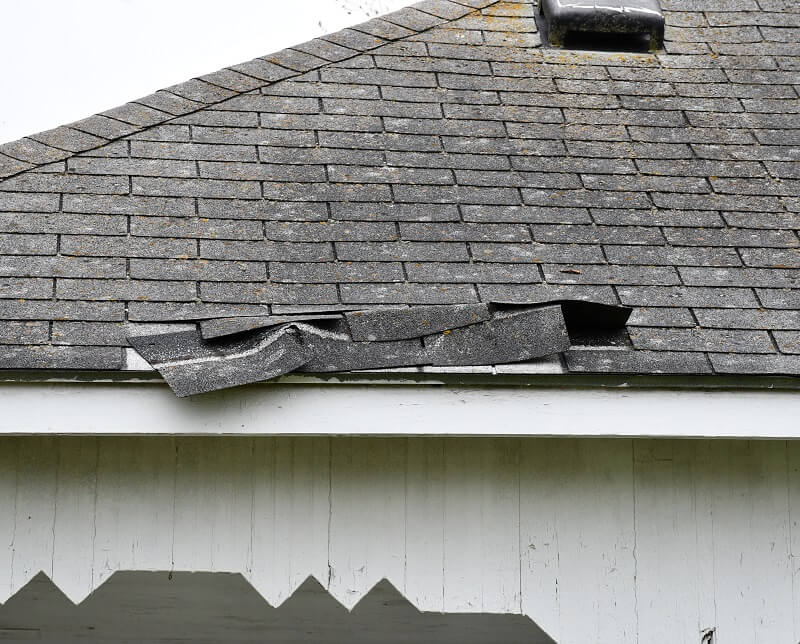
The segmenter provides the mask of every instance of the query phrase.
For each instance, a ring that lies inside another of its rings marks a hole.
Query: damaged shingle
[[[523,361],[563,351],[570,346],[563,315],[559,305],[542,307],[498,310],[491,320],[424,337],[425,347],[432,364],[445,366],[495,364]]]
[[[303,337],[307,344],[310,360],[299,370],[305,372],[334,372],[412,366],[427,363],[420,338],[377,342],[360,342],[354,341],[344,322],[334,324],[331,331],[319,332],[312,327],[303,328]]]
[[[245,341],[237,341],[216,347],[204,342],[196,332],[130,338],[131,344],[150,362],[155,366],[175,393],[180,397],[254,382],[275,377],[291,371],[305,363],[307,359],[298,331],[286,325],[277,333],[261,333],[251,336]],[[196,351],[195,356],[189,353],[193,347]]]
[[[446,306],[422,306],[355,311],[345,314],[354,341],[379,341],[408,339],[473,324],[487,320],[491,317],[487,303]]]
[[[341,314],[320,314],[291,315],[247,316],[209,319],[200,321],[200,330],[203,339],[207,340],[249,331],[276,326],[287,323],[306,321],[314,321],[341,318]]]
[[[595,319],[599,328],[624,327],[631,309],[587,302],[565,302],[561,303],[439,305],[289,315],[247,316],[202,320],[198,330],[128,338],[130,344],[161,374],[178,396],[186,396],[265,380],[294,371],[309,372],[331,372],[415,366],[490,365],[525,361],[565,351],[570,345],[567,319],[580,328],[589,327]]]

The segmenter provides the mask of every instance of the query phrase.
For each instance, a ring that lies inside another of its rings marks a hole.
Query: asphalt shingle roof
[[[434,304],[578,298],[635,307],[628,329],[630,346],[574,348],[565,355],[567,369],[577,372],[800,374],[800,6],[793,0],[665,0],[665,51],[657,55],[582,52],[542,48],[531,1],[429,0],[388,16],[184,83],[79,122],[0,146],[0,241],[0,369],[121,369],[130,328],[161,329],[206,318],[389,304]]]

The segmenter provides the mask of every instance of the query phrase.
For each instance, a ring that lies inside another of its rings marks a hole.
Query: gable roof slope
[[[0,146],[0,369],[124,369],[128,334],[180,329],[201,319],[387,305],[583,299],[635,307],[627,332],[610,346],[577,346],[566,353],[563,368],[570,372],[799,375],[800,363],[800,7],[787,0],[665,0],[665,51],[657,55],[580,52],[542,48],[533,1],[429,0],[366,23],[184,83],[78,122]]]

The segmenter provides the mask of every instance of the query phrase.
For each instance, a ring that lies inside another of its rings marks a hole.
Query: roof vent
[[[620,51],[635,51],[641,49],[654,51],[662,48],[664,35],[664,17],[658,0],[609,0],[599,3],[583,0],[539,0],[539,13],[543,20],[550,46],[580,49],[608,49]]]

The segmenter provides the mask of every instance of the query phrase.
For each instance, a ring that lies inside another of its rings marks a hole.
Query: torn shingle
[[[447,306],[432,306],[400,307],[389,309],[376,309],[350,312],[345,315],[354,341],[382,341],[408,339],[464,326],[488,320],[490,316],[488,303]]]
[[[308,328],[304,327],[304,339],[315,355],[310,361],[304,364],[300,370],[306,372],[333,372],[385,368],[417,365],[427,363],[421,341],[417,339],[401,340],[382,342],[355,342],[346,331],[344,324],[340,323],[334,326],[332,331],[320,332],[312,327]]]
[[[203,342],[202,336],[194,330],[190,331],[150,335],[133,335],[128,337],[129,342],[141,356],[154,366],[162,364],[214,357],[221,357],[228,353],[233,354],[238,343],[231,343],[230,347]]]
[[[563,351],[569,347],[569,340],[560,305],[501,311],[495,314],[491,320],[425,337],[425,347],[432,364],[444,366],[493,364],[523,361]]]
[[[623,327],[631,309],[586,302],[547,304],[507,305],[481,304],[399,307],[291,315],[247,316],[201,320],[199,330],[128,338],[129,342],[165,379],[180,397],[264,380],[297,370],[304,372],[332,372],[426,365],[442,366],[465,365],[473,366],[520,362],[565,351],[571,344],[564,312],[565,307],[587,327],[594,318],[604,329],[613,324]]]
[[[203,339],[208,340],[263,328],[273,327],[282,324],[293,322],[327,320],[341,319],[341,315],[336,313],[330,314],[322,314],[292,315],[250,316],[219,318],[200,321],[200,328]]]
[[[155,365],[174,392],[181,397],[270,379],[296,369],[308,360],[308,353],[301,342],[298,332],[290,327],[282,327],[276,332],[256,336],[246,345],[239,346],[237,351],[221,355],[209,355]]]

